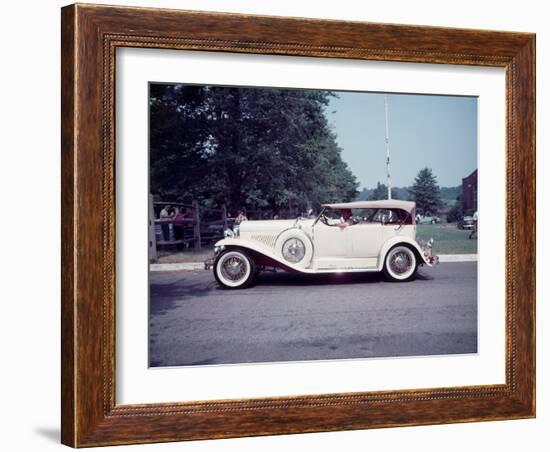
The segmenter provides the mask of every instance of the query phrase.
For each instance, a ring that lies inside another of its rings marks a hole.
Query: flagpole
[[[386,159],[387,181],[388,199],[390,200],[392,199],[391,194],[391,185],[390,162],[390,157],[389,136],[388,113],[388,98],[387,94],[384,95],[385,111],[385,132],[386,154]]]

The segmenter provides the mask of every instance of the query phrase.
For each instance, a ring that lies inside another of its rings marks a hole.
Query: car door
[[[337,226],[329,226],[318,220],[313,229],[314,255],[314,259],[341,259],[346,257],[350,252],[350,243],[348,239],[347,228],[341,228]]]
[[[383,225],[379,223],[359,223],[346,228],[347,235],[350,245],[350,250],[349,257],[354,258],[373,258],[378,257],[382,243],[383,233]]]

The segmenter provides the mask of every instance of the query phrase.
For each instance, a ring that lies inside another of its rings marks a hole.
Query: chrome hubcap
[[[404,274],[411,268],[412,260],[409,254],[405,251],[396,251],[391,257],[390,262],[390,266],[391,270],[397,274]]]
[[[300,239],[296,238],[290,238],[283,244],[282,251],[283,257],[288,261],[294,263],[298,263],[304,258],[306,250],[304,243]]]
[[[224,277],[232,281],[237,281],[241,279],[245,276],[246,272],[246,265],[245,261],[241,258],[236,256],[230,256],[223,261],[221,266],[221,270]]]

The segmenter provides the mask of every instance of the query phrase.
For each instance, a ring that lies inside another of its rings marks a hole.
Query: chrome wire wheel
[[[254,275],[253,268],[253,264],[251,260],[244,252],[238,251],[227,251],[219,256],[214,266],[214,273],[217,280],[222,286],[229,288],[242,288],[248,285],[251,281]]]
[[[385,263],[384,270],[385,274],[392,280],[399,281],[404,281],[410,279],[415,273],[417,266],[416,257],[413,251],[408,246],[400,245],[393,248],[388,252]]]

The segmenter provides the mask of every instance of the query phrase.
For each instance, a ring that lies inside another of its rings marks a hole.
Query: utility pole
[[[392,184],[391,186],[390,162],[390,157],[389,136],[388,113],[388,98],[387,94],[384,95],[385,109],[385,132],[386,154],[386,161],[387,179],[388,199],[392,200],[391,193]]]

